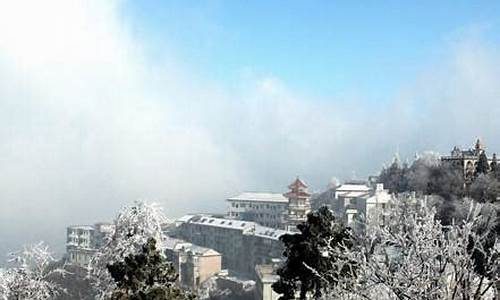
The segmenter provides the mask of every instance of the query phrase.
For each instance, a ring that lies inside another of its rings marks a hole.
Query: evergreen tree
[[[339,260],[346,259],[336,254],[339,253],[338,248],[344,246],[349,248],[352,247],[352,238],[349,229],[341,224],[336,222],[332,213],[327,207],[322,207],[317,211],[309,214],[306,222],[297,226],[300,232],[296,234],[285,234],[279,239],[285,244],[285,251],[286,263],[276,272],[280,277],[278,281],[271,286],[277,293],[282,294],[280,300],[294,299],[298,291],[301,300],[311,296],[315,299],[320,299],[325,291],[337,282],[340,276],[346,276],[351,273],[347,268],[352,271],[351,267],[354,267],[354,263],[349,261],[342,265],[344,269],[340,270],[336,267]]]
[[[494,152],[492,159],[491,166],[490,164],[490,169],[491,173],[495,174],[498,170],[498,164],[496,155]]]
[[[489,170],[489,166],[487,157],[484,151],[483,150],[479,156],[478,162],[476,168],[476,176],[480,174],[487,174]]]
[[[106,266],[117,286],[111,296],[111,300],[187,300],[194,299],[194,296],[186,293],[174,284],[178,277],[172,265],[156,248],[156,240],[151,237],[143,247],[141,253],[128,255],[123,262],[117,262]]]

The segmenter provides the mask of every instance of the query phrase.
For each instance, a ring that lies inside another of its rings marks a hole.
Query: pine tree
[[[294,299],[297,292],[300,294],[300,299],[305,299],[312,296],[315,299],[319,299],[323,296],[324,291],[336,283],[339,276],[344,276],[348,273],[335,267],[338,260],[342,260],[344,258],[337,255],[336,248],[343,246],[352,247],[351,235],[349,229],[336,221],[331,211],[327,207],[322,207],[318,211],[309,214],[306,222],[297,226],[301,233],[284,235],[279,239],[285,244],[285,251],[286,263],[276,272],[280,277],[278,281],[272,285],[275,292],[282,294],[279,300],[285,300]],[[354,263],[349,262],[343,265],[347,268],[354,265]]]
[[[489,170],[489,166],[487,157],[484,151],[483,150],[479,156],[479,157],[476,169],[476,176],[480,174],[487,174]]]
[[[194,299],[194,296],[185,292],[175,285],[178,276],[170,262],[156,248],[156,240],[151,237],[143,247],[141,253],[128,255],[123,262],[118,262],[106,266],[117,286],[111,296],[111,300],[187,300]]]

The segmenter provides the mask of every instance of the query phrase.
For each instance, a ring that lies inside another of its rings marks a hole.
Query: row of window
[[[259,209],[266,209],[279,210],[283,210],[285,207],[285,205],[281,205],[265,204],[255,204],[237,203],[233,202],[232,205],[232,207],[237,208],[247,208],[248,205],[248,208]]]

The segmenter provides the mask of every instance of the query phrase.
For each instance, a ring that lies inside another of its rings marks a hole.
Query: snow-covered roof
[[[170,237],[166,237],[163,241],[162,246],[163,249],[167,249],[177,251],[189,251],[196,255],[212,256],[213,255],[220,255],[220,253],[210,248],[199,246],[183,240]]]
[[[277,229],[272,228],[259,225],[258,224],[255,228],[254,235],[256,236],[274,239],[274,240],[278,240],[280,236],[285,235],[283,234],[288,234],[293,233],[288,231]]]
[[[198,245],[194,245],[192,244],[191,246],[186,249],[196,255],[210,256],[221,255],[220,253],[213,249],[199,246]]]
[[[70,225],[72,226],[68,226],[68,229],[78,230],[76,229],[85,230],[95,230],[95,227],[92,225]]]
[[[277,240],[281,235],[292,232],[287,231],[264,226],[258,224],[254,222],[248,221],[228,219],[208,217],[206,216],[199,215],[197,216],[193,216],[185,223],[198,224],[208,226],[238,230],[240,230],[246,233],[255,235],[256,236],[269,238]]]
[[[189,215],[185,215],[177,219],[176,222],[187,222],[192,218],[196,216],[197,215],[187,214]]]
[[[244,201],[265,202],[269,202],[288,203],[288,199],[282,194],[281,193],[261,192],[244,192],[238,195],[227,199],[229,201]]]
[[[371,190],[371,187],[368,186],[364,184],[343,184],[336,189],[336,191],[363,191],[367,192]]]
[[[170,237],[166,237],[162,242],[162,248],[167,249],[175,250],[179,249],[184,246],[188,246],[192,244],[183,240]]]
[[[189,219],[186,223],[199,224],[209,226],[224,228],[239,230],[243,231],[254,227],[257,225],[255,222],[227,219],[210,217],[201,215],[197,215]]]

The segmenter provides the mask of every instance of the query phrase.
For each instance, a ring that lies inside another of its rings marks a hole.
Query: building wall
[[[88,225],[70,226],[67,228],[66,247],[66,257],[68,263],[81,266],[86,266],[95,254],[98,248],[102,247],[105,235],[109,232],[112,232],[113,225],[109,224],[99,223],[95,225]]]
[[[205,226],[198,224],[187,223],[180,226],[179,233],[181,238],[199,246],[210,248],[215,250],[218,252],[223,254],[222,261],[222,267],[230,269],[241,269],[244,264],[241,259],[241,257],[236,249],[241,249],[243,244],[243,236],[239,230],[234,230],[209,226]]]
[[[228,199],[227,217],[233,219],[251,221],[255,222],[261,225],[273,228],[284,228],[284,218],[287,211],[287,203],[280,203],[269,201],[270,202],[243,200],[234,200]]]
[[[212,256],[203,256],[199,257],[199,274],[198,276],[200,280],[201,284],[214,275],[219,273],[221,271],[222,267],[222,259],[221,255],[216,255]]]
[[[283,246],[277,236],[260,236],[255,233],[255,227],[263,232],[273,233],[277,231],[282,232],[271,228],[260,226],[254,223],[250,229],[240,229],[236,228],[232,229],[210,226],[210,224],[201,224],[186,222],[178,227],[172,234],[178,237],[197,245],[213,249],[222,254],[222,268],[244,273],[253,276],[255,265],[269,262],[272,258],[281,258],[283,253]]]
[[[362,223],[368,220],[374,220],[375,212],[379,209],[385,210],[389,208],[388,206],[392,197],[389,192],[390,191],[384,189],[382,184],[378,184],[373,188],[371,188],[366,191],[360,191],[360,189],[355,188],[351,191],[344,191],[336,194],[335,204],[334,206],[336,215],[340,217],[347,225],[355,229],[363,229],[360,223]]]

